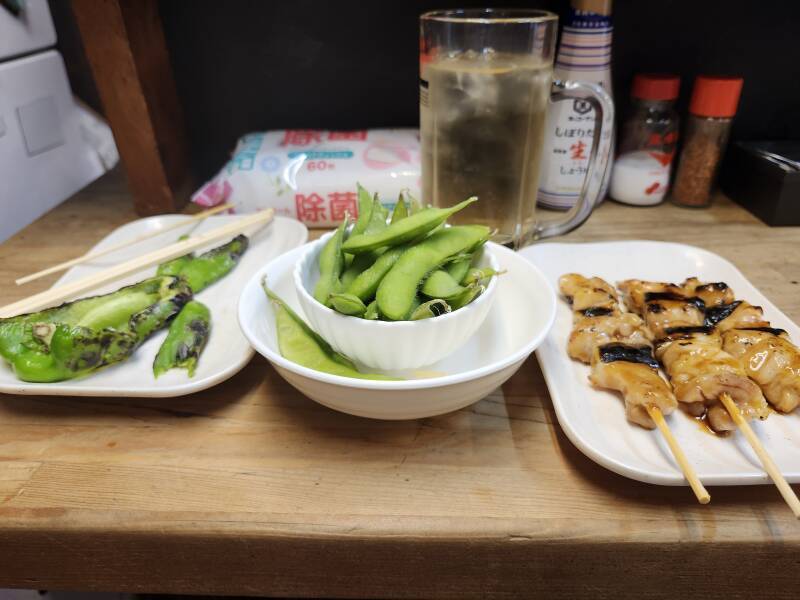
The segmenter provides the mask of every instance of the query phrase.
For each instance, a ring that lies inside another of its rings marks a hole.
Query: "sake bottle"
[[[570,209],[578,199],[588,168],[595,118],[594,110],[585,100],[567,100],[551,103],[548,112],[538,194],[538,201],[541,206],[562,210]],[[612,0],[571,0],[570,12],[562,33],[554,70],[554,79],[588,82],[601,85],[611,95],[611,48],[613,27],[611,21]],[[604,198],[610,177],[614,134],[613,129],[609,136],[600,142],[598,149],[598,168],[603,169],[604,177],[599,198]]]

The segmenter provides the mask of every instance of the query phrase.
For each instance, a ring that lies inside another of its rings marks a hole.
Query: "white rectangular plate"
[[[7,363],[0,359],[0,392],[14,394],[81,396],[166,397],[183,395],[202,390],[228,379],[246,365],[254,352],[239,328],[237,317],[237,302],[240,291],[253,274],[275,257],[306,242],[308,234],[307,228],[298,221],[276,216],[273,222],[250,238],[250,245],[236,268],[227,276],[197,295],[197,299],[208,306],[212,315],[212,328],[208,344],[199,361],[195,376],[190,378],[185,370],[175,369],[155,379],[152,370],[153,361],[166,334],[166,330],[158,332],[140,347],[128,360],[80,379],[50,384],[26,383],[18,380]],[[97,272],[173,242],[184,233],[200,233],[226,224],[240,217],[232,216],[213,216],[201,222],[171,231],[71,269],[54,285],[60,285]],[[164,215],[137,220],[115,230],[91,250],[97,251],[164,227],[178,220],[186,219],[186,215]],[[152,267],[114,283],[93,290],[88,296],[106,293],[154,275],[156,268]],[[198,253],[225,242],[198,249]]]
[[[559,303],[554,327],[536,353],[550,392],[559,422],[569,438],[582,452],[599,464],[615,472],[636,480],[663,485],[687,485],[668,448],[659,434],[628,423],[625,418],[623,404],[618,394],[593,388],[588,381],[589,367],[569,358],[566,352],[566,342],[572,328],[572,313],[564,301]],[[558,276],[570,272],[602,277],[613,284],[627,278],[682,282],[686,277],[695,276],[704,281],[724,281],[732,287],[737,297],[763,307],[765,316],[776,327],[785,329],[795,343],[800,342],[800,328],[774,306],[729,262],[717,255],[699,248],[678,244],[647,241],[623,241],[591,244],[541,244],[526,248],[520,253],[538,266],[557,290]],[[697,421],[678,410],[666,419],[702,480],[707,485],[765,484],[771,482],[746,442],[739,432],[725,438],[718,438],[703,430]],[[800,483],[800,415],[796,413],[788,415],[772,413],[766,421],[752,423],[753,428],[789,482]]]

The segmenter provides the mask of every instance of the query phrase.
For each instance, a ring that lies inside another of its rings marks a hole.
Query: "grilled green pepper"
[[[209,309],[203,304],[193,300],[185,305],[170,325],[166,339],[162,344],[154,361],[153,367],[154,375],[158,377],[169,370],[175,368],[183,368],[187,370],[190,377],[194,376],[198,360],[209,338],[211,326],[211,317]]]
[[[80,377],[100,368],[126,359],[155,331],[165,325],[192,297],[192,292],[184,280],[169,275],[147,279],[109,294],[82,299],[38,312],[0,320],[0,356],[10,363],[16,374],[22,380],[32,382],[54,382]]]
[[[162,264],[158,267],[157,275],[173,275],[185,278],[194,293],[198,293],[228,274],[238,263],[250,244],[247,236],[239,235],[228,243],[196,256],[189,254],[177,258]]]
[[[154,362],[153,369],[156,377],[173,368],[185,368],[191,378],[194,374],[197,362],[208,340],[211,318],[209,309],[198,302],[190,302],[178,315],[173,322]],[[228,274],[238,263],[250,244],[247,236],[239,235],[228,243],[197,256],[188,254],[159,265],[158,273],[178,276],[184,279],[194,292],[198,293]]]

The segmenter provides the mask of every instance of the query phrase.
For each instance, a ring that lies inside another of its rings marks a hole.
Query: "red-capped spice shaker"
[[[743,83],[742,78],[726,77],[698,76],[695,80],[689,111],[683,146],[672,191],[672,201],[678,205],[690,207],[706,207],[710,205],[712,188],[721,158],[727,142],[732,119],[736,112]]]
[[[633,100],[631,114],[624,123],[618,148],[619,154],[614,163],[609,193],[613,199],[626,204],[644,206],[657,204],[663,200],[669,186],[671,167],[678,139],[678,116],[674,109],[680,86],[680,77],[667,74],[638,74],[634,77],[631,94]]]

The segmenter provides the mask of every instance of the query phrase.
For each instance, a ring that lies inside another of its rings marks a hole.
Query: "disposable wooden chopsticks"
[[[677,441],[667,423],[661,411],[658,407],[651,405],[647,405],[646,409],[650,417],[656,424],[669,446],[672,453],[683,473],[692,490],[701,504],[708,504],[710,501],[710,495],[700,480]]]
[[[800,501],[781,473],[771,456],[763,446],[738,407],[728,393],[721,393],[720,399],[736,425],[743,434],[761,462],[765,470],[771,478],[796,518],[800,519]]]
[[[238,219],[234,222],[185,240],[180,241],[73,282],[43,292],[0,308],[0,317],[7,317],[38,310],[51,306],[106,283],[116,280],[146,268],[183,255],[210,243],[239,234],[251,227],[263,227],[272,220],[274,212],[271,208],[264,211]]]
[[[196,214],[155,231],[149,232],[96,252],[92,252],[58,264],[37,272],[20,278],[14,282],[18,285],[22,285],[50,274],[64,270],[78,264],[101,257],[172,230],[180,228],[231,208],[231,204],[223,204]]]

